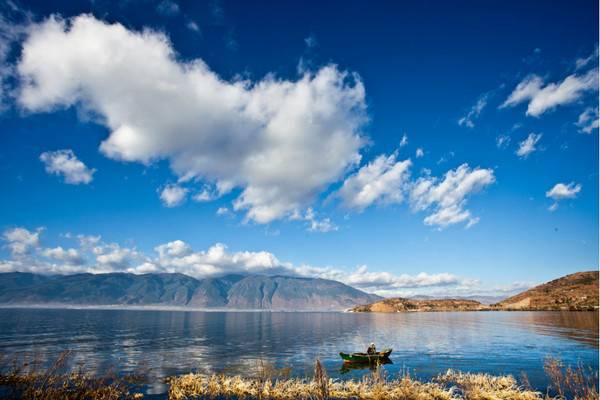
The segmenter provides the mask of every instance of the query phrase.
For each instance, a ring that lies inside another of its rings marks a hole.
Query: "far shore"
[[[354,309],[338,309],[334,310],[302,309],[293,310],[287,309],[242,309],[220,308],[204,308],[173,306],[147,305],[93,305],[59,304],[54,303],[52,304],[0,304],[0,309],[45,309],[68,310],[113,310],[136,311],[165,311],[188,312],[227,312],[238,313],[242,312],[251,313],[339,313],[366,314],[385,314],[408,313],[453,313],[457,312],[461,313],[474,312],[524,312],[539,311],[570,312],[585,312],[598,311],[599,307],[595,307],[595,309],[572,309],[564,308],[560,309],[514,308],[503,308],[488,306],[477,309],[424,309],[408,310],[386,311],[358,311]]]

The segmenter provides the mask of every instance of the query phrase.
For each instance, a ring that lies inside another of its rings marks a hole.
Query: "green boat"
[[[379,362],[383,360],[387,360],[393,349],[386,349],[384,350],[373,354],[361,353],[362,352],[349,354],[341,352],[339,353],[344,362],[351,363],[374,363]]]

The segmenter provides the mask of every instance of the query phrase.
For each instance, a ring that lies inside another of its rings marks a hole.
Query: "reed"
[[[316,360],[313,379],[290,379],[262,376],[258,378],[231,377],[220,374],[207,375],[191,374],[168,378],[169,388],[169,399],[174,400],[226,398],[244,399],[289,400],[297,399],[314,400],[336,399],[341,400],[467,400],[537,400],[564,399],[585,400],[598,399],[598,392],[595,383],[598,377],[593,371],[580,368],[565,368],[560,364],[550,360],[546,362],[547,372],[556,393],[555,397],[531,389],[526,376],[521,377],[522,385],[512,376],[496,376],[478,373],[466,373],[450,370],[427,382],[422,382],[405,372],[395,379],[388,379],[379,367],[361,380],[351,380],[341,381],[330,379],[319,360]]]
[[[103,376],[98,376],[85,372],[81,367],[74,371],[65,372],[67,362],[71,355],[71,351],[63,351],[48,368],[44,369],[40,360],[36,358],[30,360],[26,359],[20,361],[15,359],[7,363],[2,362],[2,366],[0,370],[0,397],[4,399],[43,400],[53,400],[57,399],[74,400],[94,399],[101,400],[118,400],[141,399],[144,395],[131,391],[142,378],[138,376],[129,376],[119,377],[111,371],[106,372]]]

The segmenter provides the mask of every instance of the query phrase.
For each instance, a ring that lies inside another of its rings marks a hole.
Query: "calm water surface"
[[[359,377],[370,372],[366,370],[341,371],[342,364],[338,352],[363,351],[372,340],[380,347],[393,347],[392,364],[384,366],[390,377],[407,368],[412,374],[425,379],[451,368],[467,371],[519,375],[524,370],[535,389],[545,390],[547,383],[543,371],[543,359],[550,356],[560,358],[567,364],[579,363],[598,370],[598,312],[481,312],[370,314],[328,313],[212,312],[104,310],[0,309],[0,353],[5,357],[34,355],[49,363],[64,349],[73,350],[72,365],[82,363],[87,369],[101,374],[112,366],[122,373],[134,372],[144,365],[150,368],[151,383],[145,388],[148,394],[164,393],[166,389],[159,378],[192,371],[237,373],[251,375],[260,359],[282,367],[290,366],[294,376],[309,376],[316,358],[320,358],[331,376],[342,379]]]

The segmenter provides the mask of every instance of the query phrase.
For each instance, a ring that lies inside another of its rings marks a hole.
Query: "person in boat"
[[[376,347],[374,343],[371,343],[368,348],[367,350],[367,354],[372,355],[376,354]]]

